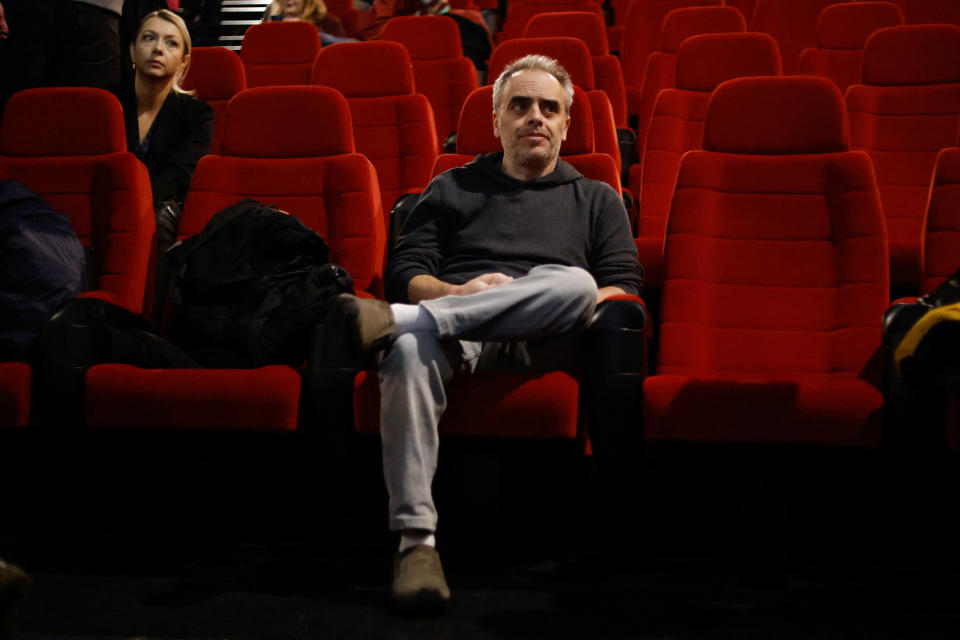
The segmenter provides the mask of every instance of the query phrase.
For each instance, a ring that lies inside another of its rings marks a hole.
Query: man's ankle
[[[401,553],[408,549],[418,545],[426,545],[432,547],[436,547],[436,541],[434,532],[429,530],[421,529],[403,529],[401,533],[398,551]]]

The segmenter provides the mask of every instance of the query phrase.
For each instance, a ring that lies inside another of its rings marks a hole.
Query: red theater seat
[[[48,88],[23,91],[13,96],[7,104],[0,127],[0,180],[18,180],[43,196],[55,210],[67,215],[81,243],[89,248],[92,261],[90,290],[81,296],[99,298],[138,313],[142,310],[154,229],[154,219],[150,182],[146,167],[127,151],[121,105],[113,95],[103,90],[86,88]],[[30,422],[31,368],[22,362],[0,363],[0,427],[24,427]]]
[[[690,151],[682,157],[667,227],[659,357],[656,374],[644,380],[643,420],[646,437],[654,440],[855,445],[877,445],[881,436],[883,398],[880,388],[880,320],[888,303],[888,267],[883,216],[872,166],[865,153],[849,150],[842,96],[830,81],[813,77],[752,77],[729,80],[716,88],[707,110],[702,150]]]
[[[198,165],[184,207],[178,234],[179,240],[199,233],[216,212],[248,196],[293,214],[324,237],[331,250],[331,261],[344,267],[353,277],[355,290],[361,295],[379,294],[385,241],[375,171],[367,158],[355,152],[349,107],[341,94],[327,87],[302,86],[294,87],[261,87],[240,92],[228,106],[220,155],[204,157]],[[240,370],[214,369],[184,369],[150,370],[111,364],[92,367],[86,375],[85,404],[87,424],[93,428],[154,428],[264,430],[289,431],[297,427],[301,385],[299,370],[283,365]],[[286,112],[295,104],[298,118],[277,118],[276,114]]]
[[[196,97],[210,104],[214,112],[215,118],[214,135],[210,153],[218,153],[222,134],[223,120],[227,104],[232,97],[246,88],[246,77],[242,61],[237,53],[224,47],[195,47],[191,50],[190,70],[182,85],[184,89],[195,92]]]
[[[620,51],[625,85],[627,89],[628,113],[632,116],[637,116],[639,108],[639,97],[646,73],[648,57],[660,48],[662,28],[666,15],[675,9],[699,6],[715,6],[724,4],[723,0],[632,0],[629,4],[628,12],[625,16],[622,45],[618,47],[620,40],[614,36],[610,36],[611,49]],[[620,11],[615,4],[616,15],[620,15]]]
[[[538,14],[529,20],[523,38],[556,37],[574,37],[583,41],[591,53],[597,89],[604,91],[610,100],[616,127],[622,129],[628,126],[627,119],[626,93],[620,59],[610,54],[605,26],[601,16],[590,12],[569,11]]]
[[[701,148],[703,124],[712,91],[721,83],[732,78],[756,75],[781,75],[781,67],[778,48],[771,35],[755,33],[693,35],[680,46],[676,67],[676,88],[662,90],[656,100],[641,164],[630,168],[630,186],[633,193],[639,194],[637,243],[640,261],[645,267],[644,290],[661,287],[663,280],[663,246],[669,211],[681,157],[688,151]]]
[[[544,13],[566,11],[591,12],[603,18],[603,10],[601,4],[592,0],[578,0],[571,2],[560,2],[552,1],[547,3],[535,2],[525,2],[509,3],[501,32],[497,36],[497,42],[503,42],[511,39],[523,37],[528,21],[534,16]]]
[[[901,8],[908,24],[927,24],[940,23],[951,24],[960,26],[960,4],[955,0],[895,0]]]
[[[244,35],[240,52],[240,56],[245,68],[247,87],[286,85],[309,85],[314,62],[321,49],[320,38],[316,28],[311,23],[295,21],[280,21],[255,24],[249,28]]]
[[[707,33],[746,32],[746,24],[741,13],[735,8],[723,6],[706,6],[677,9],[668,13],[663,20],[659,49],[650,53],[646,61],[646,68],[642,84],[628,89],[629,112],[637,116],[637,143],[638,155],[642,154],[655,99],[661,90],[673,87],[675,82],[677,53],[682,43],[690,36]]]
[[[84,88],[47,88],[22,91],[8,101],[0,128],[0,179],[20,181],[44,197],[54,209],[68,216],[81,244],[91,248],[94,281],[84,297],[96,297],[138,313],[142,311],[154,228],[154,217],[150,182],[146,167],[127,151],[122,109],[115,96],[103,90]]]
[[[860,83],[864,43],[876,29],[904,24],[904,17],[897,5],[890,2],[877,2],[863,1],[830,5],[824,8],[818,21],[816,47],[803,50],[799,59],[798,74],[823,76],[834,82],[843,93],[849,85]]]
[[[413,70],[407,50],[397,42],[374,41],[370,42],[344,43],[324,48],[317,59],[313,75],[313,83],[337,89],[346,97],[351,111],[357,151],[365,155],[374,165],[378,176],[383,212],[389,212],[398,197],[410,192],[421,192],[429,182],[431,169],[438,152],[436,129],[430,104],[425,96],[414,92]]]
[[[381,40],[399,42],[406,48],[412,61],[416,90],[427,97],[433,109],[437,138],[440,144],[452,133],[456,131],[460,111],[467,96],[479,86],[477,72],[473,62],[463,55],[460,32],[456,22],[444,16],[404,16],[392,19],[386,25],[381,35]]]
[[[521,38],[501,43],[493,52],[489,64],[489,80],[491,85],[510,62],[529,54],[541,54],[556,59],[569,73],[574,84],[586,90],[591,106],[594,123],[594,137],[597,151],[611,156],[620,172],[621,160],[613,111],[608,96],[602,91],[597,90],[591,56],[584,42],[576,38],[558,37],[549,38]]]
[[[750,26],[751,30],[768,33],[776,39],[780,47],[785,74],[796,74],[802,50],[815,46],[818,20],[823,9],[829,5],[836,4],[838,0],[757,0],[754,19]]]
[[[920,254],[921,228],[935,161],[939,150],[956,145],[960,123],[960,27],[949,25],[919,25],[882,28],[868,38],[864,52],[863,84],[850,86],[845,97],[850,123],[852,148],[865,150],[873,160],[886,216],[890,247],[891,280],[898,294],[915,293],[920,279]]]

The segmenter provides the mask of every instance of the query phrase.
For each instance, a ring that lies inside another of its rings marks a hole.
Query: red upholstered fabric
[[[255,24],[249,28],[244,35],[240,52],[240,56],[244,65],[248,87],[309,84],[315,59],[321,48],[319,35],[315,27],[309,23],[296,21],[280,21]]]
[[[577,38],[567,37],[546,37],[544,38],[522,38],[501,43],[493,50],[488,66],[488,83],[493,84],[507,66],[515,60],[530,54],[541,54],[556,59],[570,75],[574,84],[588,90],[594,90],[596,85],[591,54],[585,43]]]
[[[593,13],[585,12],[560,12],[539,14],[529,20],[524,38],[565,36],[575,37],[584,41],[591,53],[596,87],[608,94],[614,113],[615,124],[617,128],[627,128],[627,118],[626,90],[619,58],[609,54],[606,30],[601,17]]]
[[[579,384],[576,378],[562,371],[556,371],[537,376],[498,374],[478,374],[454,379],[448,392],[448,408],[440,423],[439,433],[446,436],[487,436],[491,437],[576,439],[579,432]],[[361,372],[355,381],[354,412],[356,430],[362,433],[379,433],[379,390],[376,378],[371,372]]]
[[[451,133],[455,132],[463,104],[469,94],[479,86],[476,68],[471,60],[463,56],[459,30],[455,22],[443,16],[404,16],[389,20],[380,39],[399,42],[406,47],[412,59],[416,90],[427,97],[433,110],[438,144],[442,143]]]
[[[667,14],[673,10],[686,7],[723,5],[723,0],[633,0],[629,5],[629,12],[626,16],[623,43],[619,49],[611,37],[611,49],[620,51],[625,84],[627,88],[628,112],[632,115],[638,114],[639,104],[639,92],[642,87],[647,70],[647,58],[660,47],[663,21]],[[619,16],[620,11],[615,3],[615,10]]]
[[[897,288],[914,289],[920,281],[920,251],[921,227],[937,153],[944,148],[955,146],[960,128],[960,58],[950,52],[960,34],[959,28],[943,25],[892,27],[880,30],[868,39],[864,56],[865,84],[849,86],[846,97],[850,126],[852,148],[865,150],[873,161],[883,201],[889,237],[892,281]],[[934,78],[953,78],[957,81],[940,84],[929,84]],[[881,72],[882,61],[886,61],[894,68],[888,72]],[[901,85],[886,84],[898,78],[905,82]],[[931,68],[923,68],[923,60],[929,60]],[[873,81],[884,83],[880,85],[868,84]],[[938,58],[941,52],[948,57]]]
[[[642,150],[645,141],[654,102],[659,91],[675,86],[677,52],[684,41],[691,36],[708,33],[736,33],[746,31],[746,23],[738,10],[732,7],[720,6],[677,8],[665,15],[661,35],[661,49],[649,54],[642,84],[628,89],[628,112],[637,115],[637,146]]]
[[[798,136],[792,147],[778,141],[779,156],[725,151],[690,151],[682,158],[667,229],[658,372],[644,384],[644,430],[649,438],[724,441],[878,444],[883,400],[879,387],[880,318],[888,303],[887,257],[883,217],[872,167],[865,153],[845,151],[809,153],[811,145]],[[770,94],[788,96],[805,84],[810,97],[778,105],[779,123],[785,130],[816,112],[828,130],[841,129],[827,117],[843,120],[836,89],[827,80],[799,78],[744,78],[729,81],[716,88],[706,119],[705,139],[727,139],[713,128],[745,129],[728,112],[728,106],[764,103]],[[738,114],[744,123],[756,120],[756,109],[742,109]],[[770,151],[766,135],[759,144],[745,143],[742,147]],[[840,149],[842,136],[829,145],[813,145]]]
[[[229,99],[246,88],[246,77],[242,62],[237,53],[224,47],[194,47],[191,51],[190,71],[183,84],[184,89],[194,91],[196,97],[208,103],[214,111],[215,120],[214,133],[210,153],[219,153],[222,135],[223,119]]]
[[[902,9],[908,24],[922,24],[943,23],[960,25],[960,4],[953,0],[895,0]]]
[[[463,57],[459,28],[456,22],[444,16],[435,16],[404,16],[392,18],[385,26],[379,38],[383,41],[396,41],[405,46],[412,60],[437,60]]]
[[[610,51],[605,27],[602,16],[592,11],[558,11],[535,15],[528,21],[523,37],[528,38],[565,36],[577,38],[584,41],[592,56],[609,55]]]
[[[289,366],[277,365],[253,369],[216,370],[144,369],[122,364],[106,364],[93,367],[86,374],[85,409],[87,423],[91,428],[152,429],[174,428],[293,431],[297,426],[300,384],[300,374]]]
[[[304,158],[351,153],[355,152],[350,109],[342,94],[328,87],[292,86],[288,87],[259,87],[242,91],[228,106],[230,117],[225,120],[221,146],[223,155],[254,158]],[[295,105],[296,117],[276,117],[287,112]]]
[[[941,150],[937,158],[930,195],[929,203],[923,225],[922,246],[922,279],[920,293],[927,293],[933,290],[960,267],[960,194],[960,149],[955,147]]]
[[[781,154],[790,153],[819,154],[844,151],[849,147],[843,99],[834,85],[824,78],[800,76],[783,78],[767,77],[753,77],[732,79],[720,85],[714,93],[708,108],[702,149],[716,152],[746,154]]]
[[[31,369],[28,364],[20,362],[0,362],[0,428],[20,428],[28,425],[30,419]]]
[[[126,150],[122,112],[116,97],[106,91],[84,88],[31,89],[17,94],[8,103],[0,129],[0,179],[18,180],[44,197],[54,209],[69,216],[75,232],[84,246],[91,247],[93,282],[85,296],[101,298],[137,313],[142,310],[154,229],[154,217],[150,182],[146,167]],[[29,150],[23,147],[27,142],[24,132],[36,137],[36,148]]]
[[[425,95],[413,93],[413,69],[404,46],[395,42],[378,41],[358,43],[345,43],[325,48],[317,58],[314,81],[341,91],[347,97],[353,121],[353,134],[358,152],[364,154],[373,164],[377,172],[383,211],[387,214],[398,197],[406,193],[423,190],[429,181],[431,169],[439,148],[431,106]]]
[[[312,83],[335,88],[349,98],[360,98],[405,95],[414,93],[414,76],[410,57],[405,47],[398,42],[381,41],[341,43],[342,46],[324,48],[316,59],[313,70]]]
[[[865,46],[863,66],[863,84],[878,86],[923,85],[960,83],[960,27],[952,25],[916,25],[891,27],[878,30],[871,35]]]
[[[903,24],[904,20],[903,14],[897,5],[891,2],[879,1],[862,1],[836,4],[825,7],[821,13],[817,28],[817,47],[821,49],[863,49],[867,38],[875,31],[881,28]]]
[[[903,24],[904,18],[898,6],[890,2],[863,1],[829,5],[823,9],[818,23],[817,47],[802,50],[798,67],[798,74],[823,76],[834,82],[843,93],[849,85],[860,83],[864,43],[875,30],[885,27]]]
[[[0,125],[0,153],[6,156],[87,156],[127,151],[122,109],[114,95],[99,89],[66,87],[55,88],[29,89],[16,94],[7,102]]]
[[[792,74],[796,72],[799,62],[801,51],[815,46],[818,20],[822,10],[828,5],[836,4],[838,0],[791,0],[787,2],[780,0],[757,0],[754,20],[750,25],[751,30],[768,33],[776,39],[780,47],[785,74]]]
[[[532,17],[539,14],[560,11],[580,11],[594,13],[603,18],[603,11],[601,5],[590,0],[576,2],[548,4],[516,3],[508,4],[506,18],[498,35],[500,42],[522,37],[528,22]]]
[[[639,195],[637,244],[640,260],[645,269],[645,288],[662,286],[663,268],[663,243],[669,209],[681,157],[687,151],[701,148],[704,119],[712,90],[726,79],[755,75],[780,75],[780,60],[777,45],[769,35],[756,33],[695,35],[684,42],[678,54],[677,89],[665,89],[657,96],[647,136],[642,165],[631,167],[630,186],[633,193]]]

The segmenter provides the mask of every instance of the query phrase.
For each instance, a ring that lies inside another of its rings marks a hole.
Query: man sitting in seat
[[[441,609],[451,596],[435,549],[437,517],[431,490],[438,454],[437,426],[446,405],[445,386],[456,372],[473,372],[485,343],[536,339],[579,331],[587,326],[599,301],[619,293],[638,294],[643,278],[622,200],[608,184],[587,179],[558,156],[568,128],[574,90],[568,73],[553,59],[532,54],[511,63],[495,82],[493,93],[493,128],[505,151],[477,157],[473,162],[440,175],[430,183],[405,224],[386,272],[387,298],[395,304],[344,295],[334,301],[330,317],[362,353],[385,347],[379,370],[383,467],[388,491],[390,528],[401,533],[390,597],[396,605],[409,610]]]

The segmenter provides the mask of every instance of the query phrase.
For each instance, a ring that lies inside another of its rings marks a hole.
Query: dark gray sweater
[[[529,181],[516,180],[501,171],[502,153],[482,155],[466,165],[440,174],[428,185],[403,228],[386,273],[386,294],[389,301],[407,302],[407,287],[412,278],[423,273],[453,284],[461,284],[484,273],[499,272],[515,277],[524,276],[534,265],[549,264],[584,267],[593,275],[599,287],[618,286],[628,293],[639,294],[643,272],[640,266],[622,200],[608,184],[586,178],[561,159],[552,174]]]

